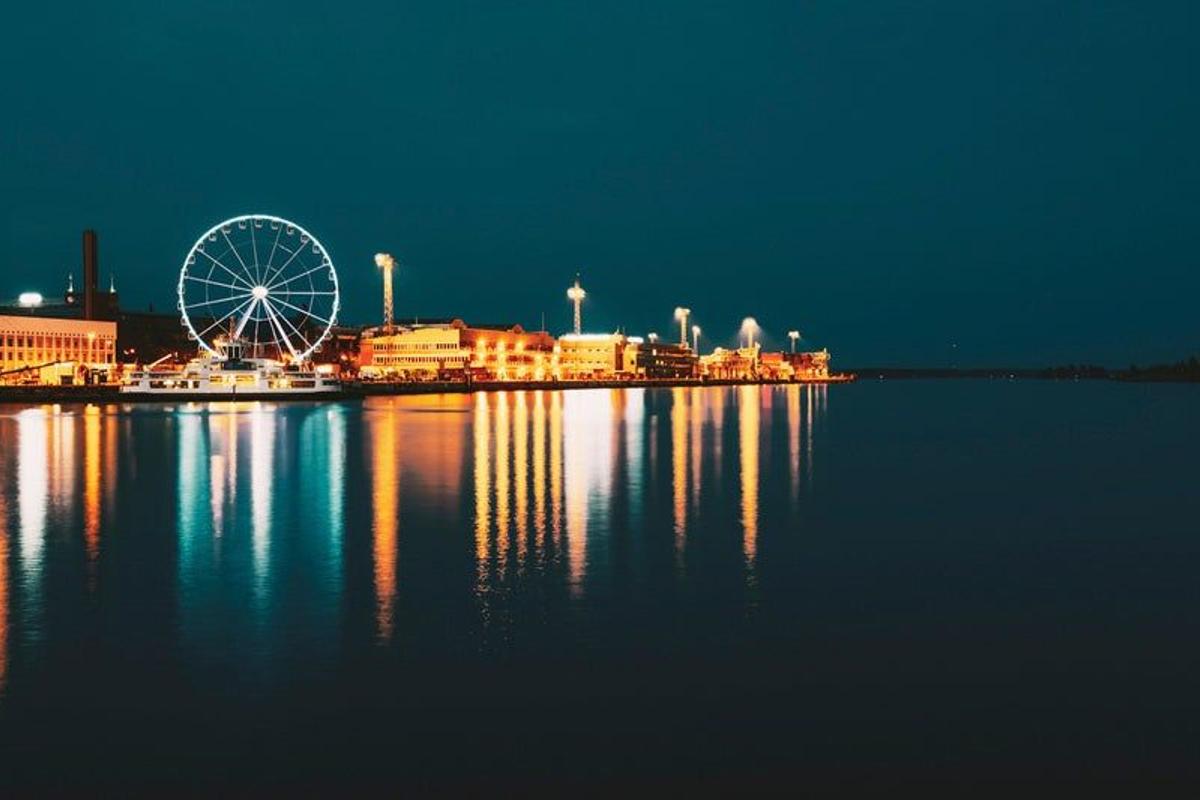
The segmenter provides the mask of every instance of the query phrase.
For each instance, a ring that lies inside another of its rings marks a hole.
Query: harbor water
[[[1016,781],[1196,777],[1200,538],[1196,462],[1200,428],[1195,387],[1091,381],[861,381],[853,385],[598,389],[365,398],[361,401],[0,406],[0,786],[85,789],[117,786],[134,779],[182,791],[213,785],[450,788],[551,784],[609,787],[677,782],[738,787],[908,780]]]

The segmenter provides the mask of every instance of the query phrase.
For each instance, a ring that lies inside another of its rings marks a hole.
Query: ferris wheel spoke
[[[310,269],[305,272],[296,275],[279,282],[267,286],[268,289],[275,289],[284,286],[327,267],[323,264]]]
[[[250,220],[248,227],[251,240],[254,265],[254,269],[256,282],[260,282],[259,261],[254,230],[254,221]]]
[[[270,275],[270,272],[273,261],[274,255],[277,249],[279,240],[283,230],[282,223],[277,230],[276,236],[273,242],[272,246],[266,265],[264,274]]]
[[[268,331],[271,336],[271,340],[276,348],[281,357],[284,350],[284,344],[281,342],[277,333],[271,309],[264,303],[263,308],[266,314],[266,320],[255,320],[258,327],[264,321],[266,322]],[[256,338],[256,347],[260,344]],[[265,338],[261,344],[266,344]]]
[[[264,298],[264,307],[266,308],[269,318],[277,329],[283,340],[283,342],[294,358],[298,359],[299,357],[280,321],[278,313],[274,309],[272,303]]]
[[[283,263],[273,275],[268,276],[267,288],[270,288],[273,284],[269,282],[272,281],[282,273],[303,250],[305,246],[301,245],[292,252],[287,261]]]
[[[232,243],[228,235],[222,227],[221,231],[222,235],[241,266],[247,278],[251,278],[256,285],[258,277],[254,275],[247,266],[236,247]]]
[[[273,302],[287,307],[299,312],[310,316],[328,325],[332,325],[334,321],[320,316],[312,311],[283,300],[277,296],[273,298]]]
[[[184,280],[192,281],[240,291],[246,290],[247,295],[249,287],[221,282],[215,281],[205,278],[189,275],[185,275]]]
[[[252,297],[251,293],[247,292],[239,295],[232,295],[228,297],[213,299],[184,305],[184,309],[189,309],[243,300],[246,298]]]
[[[255,297],[255,301],[251,303],[242,316],[237,326],[233,335],[234,340],[240,338],[247,323],[250,319],[256,306],[260,301]]]
[[[240,304],[207,327],[196,335],[198,339],[202,339],[204,335],[216,328],[221,324],[238,313],[247,305],[253,304],[255,298],[251,297]]]
[[[286,323],[300,340],[304,343],[307,352],[314,347],[297,327],[285,315],[280,312],[276,312],[279,319]]]
[[[236,280],[243,284],[248,289],[252,289],[253,285],[246,282],[244,278],[225,265],[225,264],[212,256],[203,250],[197,250],[203,255],[214,263],[215,265],[220,267],[224,270]]]

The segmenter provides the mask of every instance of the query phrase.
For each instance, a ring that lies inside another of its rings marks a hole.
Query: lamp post
[[[680,343],[682,347],[687,347],[687,321],[690,314],[690,309],[682,307],[676,307],[673,314],[680,324],[680,330],[681,336]]]
[[[393,326],[393,272],[395,265],[395,259],[388,253],[376,253],[375,258],[375,263],[383,272],[383,315],[385,328],[390,330]]]
[[[577,276],[574,285],[567,290],[567,297],[574,303],[574,334],[581,334],[581,302],[585,298],[586,294],[585,290],[581,287],[578,275]]]
[[[800,337],[800,331],[793,330],[788,332],[788,336],[791,341],[791,352],[794,354],[796,351],[796,347],[797,341]]]
[[[701,332],[701,328],[697,325],[693,325],[692,327],[693,345],[692,349],[698,355],[698,339]]]
[[[658,334],[654,332],[650,332],[647,336],[648,340],[652,343],[656,343],[659,337]]]

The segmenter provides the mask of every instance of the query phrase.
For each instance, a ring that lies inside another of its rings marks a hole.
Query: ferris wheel
[[[203,234],[187,254],[178,281],[178,306],[185,328],[202,349],[217,356],[217,338],[244,340],[248,356],[304,362],[330,334],[339,310],[338,282],[334,266],[323,245],[312,234],[293,222],[272,215],[252,214],[226,219]]]

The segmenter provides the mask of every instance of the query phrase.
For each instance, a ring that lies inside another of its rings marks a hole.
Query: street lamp
[[[791,352],[794,354],[796,351],[796,345],[797,341],[800,337],[800,331],[793,330],[788,332],[788,336],[791,341]]]
[[[659,338],[658,334],[654,332],[650,332],[647,337],[650,342],[653,343],[657,342],[658,338]]]
[[[693,351],[698,354],[698,339],[701,332],[701,328],[697,325],[692,325],[693,345]]]
[[[374,258],[377,266],[383,270],[383,312],[385,329],[390,331],[393,326],[393,272],[395,265],[395,259],[388,253],[377,253]]]
[[[690,309],[682,307],[676,307],[674,311],[674,317],[679,321],[681,336],[680,342],[681,346],[686,347],[687,343],[687,321],[690,314]]]

